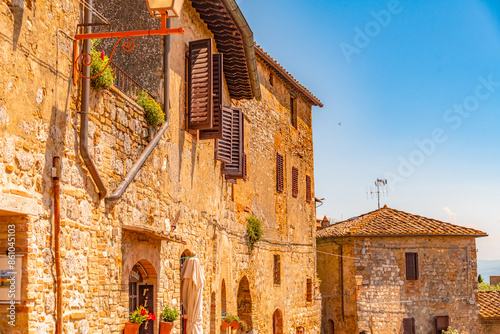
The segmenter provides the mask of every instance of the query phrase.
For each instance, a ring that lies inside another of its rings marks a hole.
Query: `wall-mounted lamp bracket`
[[[110,63],[116,48],[122,39],[128,39],[123,41],[122,48],[124,51],[129,52],[133,50],[135,46],[135,43],[132,37],[141,36],[147,36],[177,34],[183,34],[185,30],[181,27],[177,28],[167,28],[167,13],[161,13],[161,28],[154,30],[126,31],[118,32],[91,33],[85,34],[78,34],[74,36],[73,55],[73,82],[76,86],[78,75],[89,80],[90,79],[96,78],[104,72]],[[111,38],[118,38],[110,55],[108,62],[101,72],[94,76],[90,77],[86,77],[83,73],[83,71],[78,70],[78,62],[81,57],[82,59],[82,66],[89,66],[93,63],[93,58],[91,54],[87,53],[78,54],[78,41],[81,40],[95,39],[97,38],[102,38],[106,39]]]

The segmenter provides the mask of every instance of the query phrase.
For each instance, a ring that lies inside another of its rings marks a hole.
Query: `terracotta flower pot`
[[[125,323],[125,325],[124,334],[137,334],[141,325],[142,324],[132,323]]]
[[[236,330],[237,329],[240,327],[240,323],[237,321],[232,321],[230,325],[232,328]]]
[[[160,334],[170,334],[173,327],[173,322],[161,322],[160,325]]]
[[[224,329],[225,329],[230,326],[230,323],[229,323],[225,321],[223,321],[222,324],[221,328]]]

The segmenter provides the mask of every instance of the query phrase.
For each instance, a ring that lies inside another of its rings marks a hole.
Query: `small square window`
[[[312,280],[311,278],[307,278],[306,285],[306,301],[308,302],[312,302]]]
[[[403,334],[415,334],[415,319],[413,318],[404,318],[403,321]]]

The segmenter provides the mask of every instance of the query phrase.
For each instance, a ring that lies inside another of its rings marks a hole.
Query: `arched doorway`
[[[276,309],[273,315],[273,334],[283,334],[283,319],[281,311],[278,309]]]
[[[237,312],[240,319],[245,322],[247,326],[247,330],[253,329],[252,320],[252,303],[249,282],[245,275],[239,282],[237,297]]]
[[[335,333],[335,329],[333,320],[330,319],[328,322],[328,334],[333,334]]]
[[[186,310],[185,310],[181,297],[180,304],[180,309],[181,329],[181,334],[184,334],[186,329],[187,317]],[[183,266],[187,258],[191,256],[192,254],[189,250],[185,250],[181,255],[180,259],[179,276],[180,278],[180,274],[182,271]]]
[[[154,302],[156,298],[156,292],[157,274],[155,268],[148,260],[142,259],[135,264],[130,271],[129,276],[129,312],[131,313],[136,310],[138,306],[143,305],[151,314],[156,312]],[[142,324],[139,330],[139,334],[154,334],[154,320],[149,320]]]

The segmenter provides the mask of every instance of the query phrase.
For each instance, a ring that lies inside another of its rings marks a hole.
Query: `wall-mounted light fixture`
[[[122,49],[127,52],[133,51],[135,43],[132,37],[137,36],[169,35],[170,34],[183,34],[184,31],[182,27],[178,28],[167,28],[167,18],[179,17],[184,0],[145,0],[149,11],[153,17],[161,19],[161,28],[153,30],[129,31],[79,34],[75,35],[73,59],[74,70],[73,73],[73,81],[76,85],[78,75],[87,79],[91,79],[96,77],[103,73],[108,66],[114,54],[116,48],[122,39],[128,39],[122,43]],[[90,66],[93,60],[91,55],[87,53],[78,54],[78,40],[96,39],[97,38],[118,38],[109,57],[109,61],[101,72],[92,77],[86,77],[83,73],[83,71],[79,71],[77,65],[80,58],[82,58],[82,66]]]

